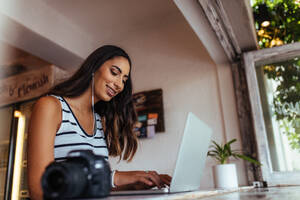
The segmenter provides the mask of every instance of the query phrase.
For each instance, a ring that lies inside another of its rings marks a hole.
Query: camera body
[[[79,198],[104,197],[109,195],[111,188],[111,172],[109,164],[103,156],[96,155],[90,150],[76,150],[70,152],[66,160],[59,162],[53,162],[48,165],[42,177],[42,187],[45,199],[56,199]]]

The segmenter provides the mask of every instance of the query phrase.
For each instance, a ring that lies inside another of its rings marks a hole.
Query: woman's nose
[[[118,91],[122,90],[123,86],[123,82],[122,79],[117,79],[114,83],[116,88]]]

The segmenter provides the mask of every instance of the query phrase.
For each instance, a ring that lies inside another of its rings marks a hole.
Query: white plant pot
[[[217,165],[213,166],[213,173],[215,188],[222,189],[238,188],[238,181],[236,169],[236,165],[234,164],[219,164],[221,165]]]

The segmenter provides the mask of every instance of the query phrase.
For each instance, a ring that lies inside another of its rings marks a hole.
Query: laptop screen
[[[200,186],[200,182],[205,165],[207,154],[208,149],[211,141],[212,129],[192,113],[188,113],[188,114],[181,142],[180,148],[178,154],[175,168],[170,188],[170,192],[178,192],[198,190]]]

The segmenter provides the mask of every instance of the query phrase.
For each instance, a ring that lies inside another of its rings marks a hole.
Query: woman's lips
[[[108,96],[113,97],[117,94],[116,93],[111,87],[107,86],[107,91],[106,92]]]

